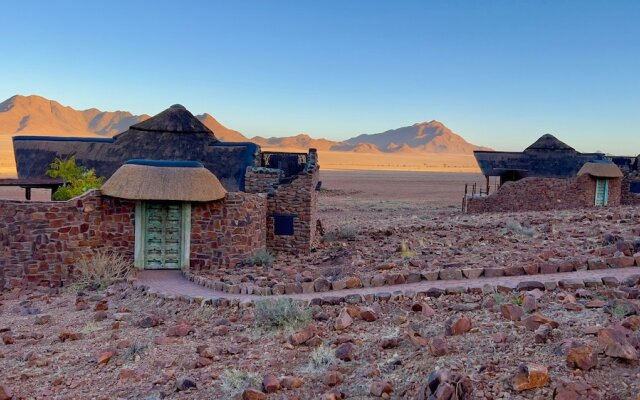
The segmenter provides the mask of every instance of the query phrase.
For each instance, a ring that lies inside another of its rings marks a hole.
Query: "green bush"
[[[65,201],[78,196],[92,189],[97,189],[101,187],[105,179],[104,177],[96,177],[94,169],[88,169],[85,167],[77,165],[74,155],[68,158],[57,158],[50,164],[50,168],[45,173],[52,178],[63,178],[64,184],[53,193],[52,200]]]
[[[255,303],[254,315],[256,327],[266,330],[293,329],[301,328],[307,325],[311,320],[311,309],[304,305],[289,298],[279,298],[275,300],[271,299],[260,300]]]

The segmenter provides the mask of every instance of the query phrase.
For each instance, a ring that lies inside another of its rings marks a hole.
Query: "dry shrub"
[[[255,302],[254,316],[256,326],[261,329],[267,331],[278,330],[282,329],[287,330],[294,330],[306,326],[311,320],[311,309],[305,305],[289,298],[279,298],[277,299],[268,299],[260,300]]]
[[[116,282],[125,279],[133,270],[133,264],[126,258],[120,254],[108,250],[100,249],[90,256],[84,256],[77,261],[76,267],[77,277],[71,288],[78,290],[89,289],[96,290],[103,289]]]

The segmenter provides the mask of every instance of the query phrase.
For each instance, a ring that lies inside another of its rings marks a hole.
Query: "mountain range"
[[[212,115],[207,113],[195,116],[211,130],[219,140],[231,142],[242,141],[252,141],[265,148],[274,149],[300,149],[315,148],[321,151],[336,151],[362,153],[412,153],[416,154],[429,153],[470,154],[474,150],[487,148],[473,145],[438,121],[423,122],[374,134],[363,134],[341,142],[313,138],[305,134],[287,137],[279,137],[265,138],[257,136],[249,139],[240,132],[227,128],[215,119]],[[85,110],[77,110],[54,101],[36,95],[26,96],[16,95],[0,103],[0,136],[27,135],[70,136],[96,136],[109,137],[126,130],[132,125],[147,119],[148,115],[135,115],[125,111],[106,112],[93,108]]]

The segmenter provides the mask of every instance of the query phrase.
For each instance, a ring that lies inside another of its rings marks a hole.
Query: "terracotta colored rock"
[[[11,391],[7,386],[3,385],[0,384],[0,400],[12,400],[13,398],[12,392]]]
[[[447,354],[448,350],[448,345],[446,339],[443,337],[433,337],[429,342],[429,349],[431,354],[436,357],[443,356]]]
[[[547,324],[554,328],[558,328],[559,324],[555,321],[544,316],[538,313],[537,313],[523,319],[522,322],[527,329],[531,331],[535,331],[542,325]]]
[[[448,370],[443,369],[431,372],[428,377],[426,384],[418,392],[417,400],[452,400],[454,399],[463,400],[475,398],[473,395],[474,386],[469,376]]]
[[[111,350],[106,350],[108,351],[101,352],[98,356],[97,358],[98,364],[104,365],[108,364],[115,354],[115,351]]]
[[[547,324],[543,324],[538,327],[534,332],[534,339],[536,343],[545,343],[549,340],[550,340],[552,336],[552,332],[553,328],[549,325]]]
[[[407,335],[410,341],[415,345],[419,347],[424,347],[428,345],[428,340],[419,333],[419,327],[409,325],[406,330],[407,331]]]
[[[445,323],[445,334],[448,336],[460,335],[470,331],[472,327],[472,320],[463,314],[458,314],[449,318]]]
[[[492,278],[504,276],[504,270],[503,268],[491,267],[486,267],[488,268],[484,268],[484,274],[485,278]]]
[[[316,332],[316,329],[314,325],[309,325],[301,330],[292,334],[290,337],[290,343],[294,345],[300,345],[305,343],[315,336]]]
[[[68,329],[64,329],[59,333],[58,337],[61,342],[64,342],[68,340],[73,341],[78,340],[83,336],[79,333],[71,331]]]
[[[622,321],[622,326],[633,331],[637,331],[640,327],[640,316],[636,315],[633,315],[626,318],[626,319]]]
[[[575,368],[583,370],[588,370],[593,368],[597,366],[597,355],[591,346],[584,346],[582,347],[574,347],[569,350],[566,358],[567,366],[571,368]]]
[[[346,362],[351,361],[355,358],[354,355],[354,347],[352,343],[347,342],[342,344],[336,349],[335,354],[337,358],[341,360]]]
[[[292,376],[286,376],[281,379],[280,383],[282,387],[288,390],[290,390],[302,387],[304,383],[304,381],[300,378]]]
[[[343,330],[347,328],[351,325],[352,325],[353,321],[352,317],[350,316],[347,309],[343,308],[340,312],[335,322],[334,327],[337,330]]]
[[[376,381],[372,382],[370,389],[370,394],[375,397],[381,397],[385,394],[389,395],[393,392],[393,387],[390,381]]]
[[[605,306],[606,304],[606,302],[602,300],[597,299],[587,302],[585,305],[586,308],[601,308]]]
[[[363,285],[362,281],[359,277],[355,276],[351,276],[351,277],[346,278],[346,288],[348,289],[361,288]]]
[[[526,293],[521,296],[522,302],[522,306],[523,310],[527,313],[531,313],[537,310],[538,306],[536,298],[533,295]]]
[[[119,371],[119,379],[125,381],[134,381],[138,382],[142,380],[144,376],[145,375],[141,372],[131,369],[124,368]]]
[[[102,300],[98,302],[97,302],[94,308],[94,311],[107,311],[108,309],[108,304],[106,300]]]
[[[11,333],[6,333],[2,335],[2,340],[3,344],[8,345],[14,344],[15,343],[15,339]]]
[[[394,337],[388,337],[386,338],[382,338],[380,342],[380,346],[384,349],[389,349],[397,347],[399,345],[399,341],[398,338]]]
[[[45,314],[43,315],[37,315],[34,322],[35,322],[36,325],[45,325],[50,323],[52,319],[51,315]]]
[[[371,322],[376,321],[378,318],[377,314],[372,308],[368,307],[362,307],[360,310],[360,318],[364,320],[364,321]]]
[[[166,336],[171,337],[182,337],[187,336],[194,331],[193,327],[185,322],[181,322],[177,324],[168,328],[166,332]]]
[[[517,391],[522,391],[546,386],[549,382],[548,370],[546,366],[530,363],[528,364],[521,364],[514,378],[514,389]]]
[[[226,336],[229,332],[230,331],[229,327],[225,325],[220,325],[222,326],[217,326],[212,329],[212,335],[215,336]]]
[[[600,345],[604,347],[605,354],[609,356],[629,360],[638,360],[639,358],[638,352],[628,339],[632,334],[632,332],[621,326],[604,328],[598,332],[598,341]]]
[[[337,385],[343,382],[343,379],[342,374],[336,371],[328,371],[324,376],[323,380],[326,385],[332,387]]]
[[[506,303],[501,305],[501,312],[504,317],[512,321],[520,321],[524,313],[523,309],[518,305],[509,303]]]
[[[263,377],[262,385],[265,393],[274,393],[281,389],[280,381],[278,379],[275,375],[271,374],[268,374]]]
[[[242,400],[266,400],[268,396],[264,393],[255,389],[249,388],[248,388],[243,391],[242,396]]]

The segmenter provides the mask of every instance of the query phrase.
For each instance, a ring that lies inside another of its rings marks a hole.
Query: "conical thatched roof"
[[[546,134],[542,136],[531,145],[525,149],[525,152],[538,151],[542,151],[549,152],[547,151],[562,152],[575,152],[575,149],[561,141],[554,136],[550,134]]]
[[[227,192],[221,184],[217,177],[198,162],[188,161],[130,160],[120,167],[102,187],[102,193],[108,196],[132,200],[161,200],[174,201],[205,202],[217,200],[224,198]]]
[[[213,132],[209,129],[184,107],[182,105],[176,104],[156,115],[142,122],[131,126],[130,129],[142,131],[174,132],[179,133],[208,133],[213,135]]]
[[[578,175],[588,174],[595,177],[608,178],[619,178],[623,177],[623,173],[617,165],[612,162],[586,162],[577,174]]]

